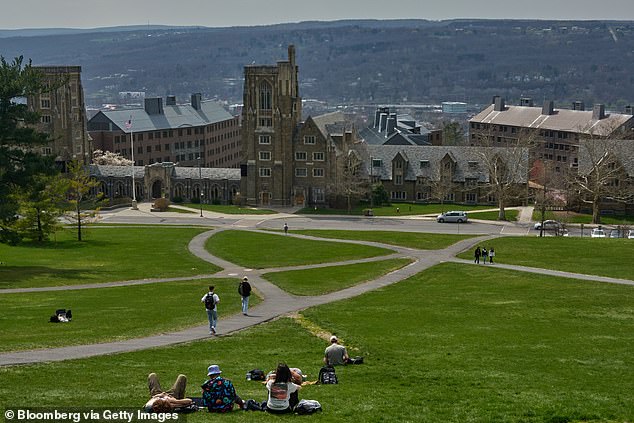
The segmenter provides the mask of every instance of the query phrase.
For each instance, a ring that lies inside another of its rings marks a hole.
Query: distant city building
[[[53,156],[62,167],[71,160],[78,160],[84,163],[89,163],[92,149],[86,127],[86,116],[80,66],[33,66],[33,69],[38,70],[42,75],[43,81],[50,90],[27,98],[28,109],[40,114],[40,122],[37,129],[50,135],[52,139],[51,144],[41,147],[40,153],[49,156]]]
[[[372,126],[366,127],[359,132],[360,137],[367,143],[373,145],[440,145],[442,142],[442,130],[431,131],[424,127],[411,116],[407,114],[397,114],[395,110],[388,107],[379,107],[375,112]]]
[[[442,107],[442,111],[443,113],[452,114],[463,114],[467,112],[467,103],[461,102],[442,102],[441,107]]]
[[[537,160],[555,163],[555,171],[562,171],[566,168],[576,169],[579,164],[579,140],[586,137],[610,138],[609,137],[629,138],[631,130],[634,126],[634,117],[631,110],[627,114],[607,113],[603,104],[595,104],[592,110],[586,111],[582,102],[574,102],[571,109],[555,109],[553,101],[545,101],[542,107],[535,107],[531,98],[523,98],[518,106],[506,105],[503,98],[496,96],[490,105],[469,120],[470,130],[470,145],[479,145],[484,142],[489,145],[502,146],[507,142],[516,140],[520,137],[531,138],[535,144],[530,153],[531,164]]]
[[[192,94],[190,104],[176,104],[175,96],[168,96],[164,105],[162,98],[145,98],[145,108],[108,111],[100,111],[88,121],[88,130],[93,140],[94,148],[119,153],[124,157],[132,160],[130,136],[134,136],[134,163],[140,166],[164,162],[174,162],[181,166],[191,166],[237,168],[240,163],[240,132],[239,117],[233,116],[215,101],[202,101],[200,94]]]

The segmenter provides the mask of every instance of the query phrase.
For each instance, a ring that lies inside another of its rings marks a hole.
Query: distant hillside
[[[33,59],[34,64],[59,64],[82,65],[87,101],[93,104],[110,101],[120,91],[146,91],[148,95],[176,94],[183,101],[192,92],[201,91],[206,98],[217,97],[234,102],[241,102],[243,68],[247,63],[270,64],[286,59],[286,46],[295,43],[300,70],[301,94],[303,98],[316,98],[334,103],[438,102],[448,100],[485,104],[494,95],[501,95],[514,104],[522,96],[531,96],[538,105],[545,99],[554,99],[557,106],[566,106],[574,100],[583,100],[587,105],[602,101],[615,110],[634,101],[634,77],[630,70],[634,48],[634,22],[479,20],[429,21],[420,20],[354,21],[310,22],[254,27],[208,28],[111,28],[79,33],[37,35],[0,38],[0,53],[8,58],[20,55]]]

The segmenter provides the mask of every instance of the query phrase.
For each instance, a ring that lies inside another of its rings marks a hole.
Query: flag
[[[125,126],[126,130],[130,130],[132,127],[132,117],[131,115],[129,120],[125,122]]]

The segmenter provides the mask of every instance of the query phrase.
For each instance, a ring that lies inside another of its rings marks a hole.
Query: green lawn
[[[264,268],[323,263],[373,257],[390,254],[391,250],[363,245],[322,241],[304,240],[288,236],[244,231],[227,230],[217,233],[207,241],[206,247],[212,254],[234,263],[253,268]]]
[[[350,214],[353,215],[363,215],[364,210],[372,208],[374,216],[389,216],[410,215],[433,214],[439,214],[444,211],[457,210],[462,210],[466,211],[490,209],[493,206],[481,206],[454,204],[447,203],[443,205],[439,204],[424,204],[392,203],[394,204],[377,207],[370,207],[367,204],[354,207],[349,214],[347,209],[316,208],[308,207],[302,209],[297,212],[299,214],[321,214],[344,215]]]
[[[277,212],[269,209],[265,209],[248,207],[242,207],[235,205],[223,205],[203,204],[202,206],[203,210],[226,214],[276,214]],[[174,205],[180,205],[194,209],[200,210],[201,206],[200,204],[190,203],[174,203]]]
[[[376,242],[405,247],[426,250],[430,250],[443,249],[461,240],[473,237],[472,235],[438,234],[434,234],[414,232],[381,231],[337,230],[292,230],[292,234],[299,234],[325,238],[366,241]]]
[[[110,227],[102,226],[84,228],[83,235],[84,241],[77,242],[73,230],[66,230],[58,233],[55,240],[45,244],[25,243],[14,247],[0,244],[0,260],[5,263],[0,266],[0,288],[15,288],[71,285],[112,281],[197,275],[216,273],[220,268],[197,258],[188,252],[187,246],[192,238],[209,229],[197,228],[158,226],[148,227]]]
[[[591,224],[592,219],[592,215],[588,214],[581,214],[572,212],[550,211],[546,211],[544,220],[556,220],[567,223],[580,224]],[[606,215],[601,217],[601,223],[607,225],[634,225],[634,216],[616,216]],[[535,209],[532,216],[534,221],[541,221],[541,211]]]
[[[302,270],[266,273],[263,277],[288,292],[295,295],[319,295],[344,289],[351,286],[374,279],[411,263],[410,259],[394,259],[366,263],[338,266],[333,266]]]
[[[568,237],[502,237],[486,242],[484,246],[488,248],[493,247],[496,253],[495,261],[500,263],[513,264],[566,271],[585,274],[599,275],[617,278],[634,279],[634,274],[631,260],[634,255],[634,241],[626,239],[600,239]],[[473,259],[473,250],[460,254],[459,258]]]
[[[220,318],[219,330],[222,331],[222,317],[240,312],[240,299],[236,291],[238,279],[213,279],[172,282],[132,286],[66,291],[58,291],[15,294],[0,294],[0,308],[3,312],[0,318],[0,351],[5,351],[95,343],[141,337],[207,323],[207,316],[200,299],[208,290],[208,285],[215,285],[221,302],[218,306]],[[67,324],[52,324],[47,321],[57,308],[72,309],[73,321]],[[251,305],[259,303],[257,296],[251,296]]]
[[[472,219],[485,220],[498,220],[499,211],[493,211],[479,212],[475,211],[468,214],[468,217]],[[505,210],[506,221],[514,222],[518,220],[519,210]]]
[[[303,313],[308,321],[329,333],[336,333],[355,355],[364,355],[366,364],[336,368],[340,384],[305,386],[299,397],[319,400],[324,411],[307,419],[322,422],[511,422],[634,421],[634,379],[632,375],[634,296],[633,287],[578,281],[543,276],[450,263],[438,266],[398,284],[356,298],[310,309]],[[169,386],[180,372],[189,376],[188,396],[200,396],[200,385],[205,379],[206,366],[219,363],[225,377],[232,378],[241,397],[265,400],[267,390],[259,383],[244,380],[244,374],[255,367],[269,371],[281,360],[300,368],[315,380],[326,344],[289,318],[284,318],[225,337],[170,347],[65,362],[1,368],[0,394],[3,407],[31,404],[36,397],[39,407],[139,407],[148,399],[146,376],[157,371],[164,386]],[[222,416],[222,421],[245,422],[298,419],[292,416],[277,417],[259,413],[238,411]],[[211,421],[207,412],[187,416],[189,422]]]

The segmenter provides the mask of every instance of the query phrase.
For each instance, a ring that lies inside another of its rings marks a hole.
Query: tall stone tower
[[[39,130],[50,134],[53,141],[47,146],[42,147],[41,153],[45,155],[53,155],[56,162],[64,164],[72,160],[77,160],[86,164],[90,162],[92,151],[87,130],[87,123],[83,89],[81,82],[81,66],[32,66],[42,74],[43,81],[52,88],[50,90],[28,98],[27,102],[30,110],[38,112],[40,116]]]
[[[275,65],[245,65],[245,71],[242,119],[242,163],[241,194],[248,205],[290,205],[292,201],[293,167],[293,137],[301,119],[301,100],[298,89],[298,69],[295,62],[295,48],[292,44],[288,48],[288,61],[280,61]]]

